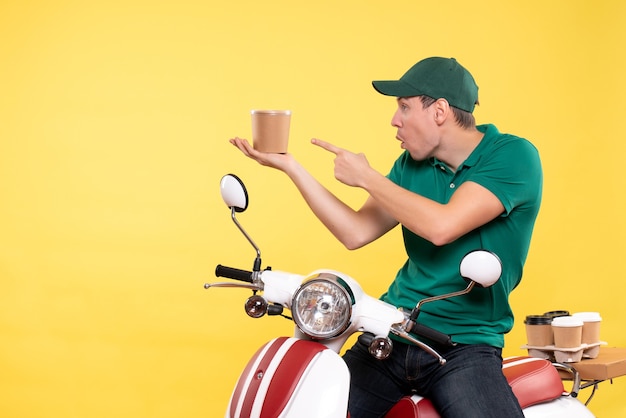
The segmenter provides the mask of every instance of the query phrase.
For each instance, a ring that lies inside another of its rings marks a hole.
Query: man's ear
[[[441,125],[446,120],[448,116],[451,112],[450,106],[447,100],[443,98],[440,98],[432,105],[435,112],[434,114],[435,122]]]

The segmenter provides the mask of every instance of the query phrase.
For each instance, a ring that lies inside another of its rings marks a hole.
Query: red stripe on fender
[[[234,391],[230,407],[230,418],[237,418],[236,409],[242,395],[244,395],[244,401],[241,412],[240,417],[249,417],[262,379],[257,377],[260,372],[263,376],[269,364],[277,352],[287,339],[287,337],[280,337],[262,346],[255,354],[248,363],[241,376]],[[247,379],[250,374],[252,367],[263,350],[269,343],[271,345],[265,354],[251,378]]]
[[[261,413],[260,418],[274,418],[278,416],[286,406],[303,374],[311,361],[317,354],[326,349],[326,347],[319,343],[310,341],[298,340],[289,349],[281,361],[270,383]]]

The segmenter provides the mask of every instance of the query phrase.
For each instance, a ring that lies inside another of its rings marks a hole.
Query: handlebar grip
[[[249,283],[253,283],[252,276],[252,272],[235,268],[225,266],[221,265],[217,265],[215,271],[216,277],[224,277],[241,281]]]
[[[418,323],[415,323],[413,327],[410,332],[415,334],[426,338],[438,344],[448,346],[454,346],[455,344],[451,339],[449,335],[442,333],[431,328]]]

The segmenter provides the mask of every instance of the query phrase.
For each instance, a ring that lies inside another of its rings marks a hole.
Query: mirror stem
[[[259,272],[261,268],[261,253],[258,247],[236,219],[236,212],[235,207],[231,207],[231,217],[233,221],[238,228],[253,247],[257,254],[254,264],[253,271]]]
[[[259,254],[257,256],[255,259],[253,269],[254,272],[259,272],[261,269],[262,262]]]
[[[475,281],[470,281],[468,285],[464,290],[443,295],[439,296],[430,297],[419,301],[415,308],[412,311],[409,319],[414,322],[416,321],[419,314],[421,308],[423,304],[439,300],[446,299],[454,297],[463,295],[469,293],[475,285]]]

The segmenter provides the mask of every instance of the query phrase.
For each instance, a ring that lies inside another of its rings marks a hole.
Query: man
[[[359,210],[351,209],[320,184],[290,155],[258,153],[245,139],[230,139],[243,153],[262,164],[284,171],[294,183],[316,216],[348,249],[363,247],[401,223],[408,258],[382,299],[396,306],[411,309],[423,298],[459,290],[458,264],[465,254],[476,249],[490,250],[500,256],[504,271],[499,282],[489,289],[476,289],[467,295],[424,305],[418,321],[450,336],[457,345],[451,348],[435,346],[448,361],[441,367],[434,358],[415,346],[396,340],[391,357],[383,361],[374,360],[358,341],[344,356],[352,375],[349,409],[353,418],[383,416],[402,395],[413,393],[428,397],[443,417],[523,417],[521,410],[501,371],[503,336],[513,327],[513,316],[507,297],[520,281],[541,199],[542,171],[537,149],[525,139],[501,133],[492,125],[476,126],[472,113],[478,101],[478,88],[471,74],[453,58],[431,57],[418,62],[397,81],[373,81],[374,88],[381,94],[397,97],[397,109],[392,119],[403,152],[386,176],[374,171],[363,154],[356,154],[315,138],[312,143],[335,154],[335,177],[346,185],[363,188],[370,195]]]

